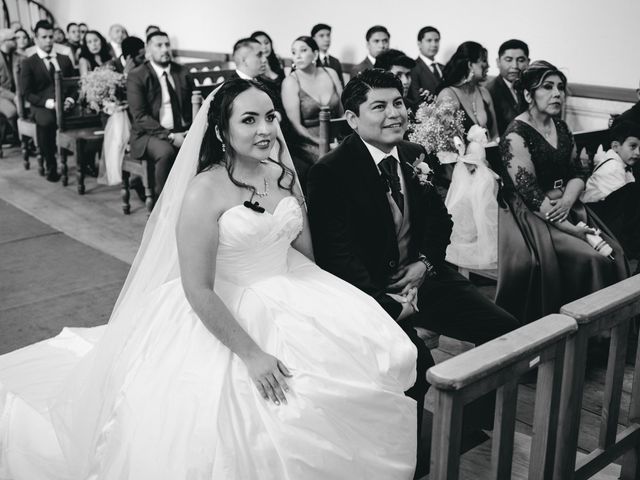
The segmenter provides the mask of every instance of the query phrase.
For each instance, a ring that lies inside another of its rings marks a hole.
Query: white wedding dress
[[[244,328],[263,350],[281,359],[292,373],[287,405],[277,406],[261,397],[247,373],[246,366],[207,330],[187,301],[178,277],[136,300],[139,305],[134,328],[108,370],[105,391],[116,399],[106,403],[87,441],[69,445],[75,426],[56,414],[74,403],[64,397],[92,361],[92,348],[112,326],[89,329],[66,329],[58,336],[0,357],[0,479],[20,480],[81,478],[123,480],[247,480],[412,479],[416,455],[416,403],[403,393],[415,382],[416,349],[402,330],[373,299],[351,285],[320,269],[289,245],[302,229],[303,215],[295,197],[285,197],[273,213],[259,213],[243,206],[232,207],[219,218],[219,246],[216,265],[215,291]],[[87,469],[79,477],[65,452],[87,451]]]

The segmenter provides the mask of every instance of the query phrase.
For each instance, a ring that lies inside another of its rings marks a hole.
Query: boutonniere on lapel
[[[421,153],[412,164],[408,162],[406,162],[412,170],[413,174],[413,177],[417,179],[418,183],[422,186],[428,185],[432,186],[433,185],[431,181],[433,175],[433,171],[425,161],[425,154]]]

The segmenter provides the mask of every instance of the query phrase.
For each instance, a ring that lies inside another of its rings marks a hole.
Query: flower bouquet
[[[108,68],[99,68],[89,73],[81,79],[80,98],[94,111],[108,116],[104,130],[103,148],[99,168],[98,184],[114,185],[122,183],[121,168],[126,146],[128,145],[131,127],[125,104],[126,92],[125,76]]]
[[[449,152],[457,155],[458,150],[454,141],[454,137],[464,138],[464,129],[463,124],[464,116],[464,112],[451,102],[434,102],[430,103],[423,103],[418,109],[415,116],[415,121],[410,126],[409,140],[413,142],[421,144],[426,150],[428,154],[432,156],[442,152]]]

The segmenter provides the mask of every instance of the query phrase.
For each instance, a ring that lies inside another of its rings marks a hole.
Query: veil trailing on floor
[[[79,366],[71,374],[50,409],[57,436],[73,478],[90,478],[91,472],[97,468],[101,457],[100,447],[112,427],[111,416],[120,409],[126,409],[126,400],[120,393],[123,386],[132,380],[132,366],[119,354],[126,348],[136,347],[135,342],[144,342],[147,325],[139,323],[140,313],[145,306],[148,295],[164,284],[180,277],[176,237],[176,228],[183,199],[191,181],[195,177],[201,145],[208,126],[207,116],[210,104],[220,87],[205,99],[178,154],[162,193],[146,225],[141,244],[114,308],[103,336],[94,349],[81,360]],[[277,141],[271,156],[295,172],[295,168],[279,127]],[[303,196],[299,182],[296,177],[293,194],[303,202]]]

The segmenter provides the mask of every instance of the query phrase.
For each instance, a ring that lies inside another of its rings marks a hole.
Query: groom
[[[403,140],[407,125],[407,111],[404,104],[402,83],[392,74],[375,68],[361,72],[348,83],[342,95],[342,102],[348,123],[355,132],[311,168],[308,181],[308,205],[315,257],[319,266],[352,284],[372,296],[406,332],[418,348],[417,383],[407,394],[418,401],[419,423],[427,387],[426,370],[435,363],[429,351],[417,336],[413,326],[417,326],[478,345],[508,332],[518,327],[516,319],[495,305],[455,270],[445,264],[445,253],[452,229],[452,220],[436,190],[428,184],[421,185],[411,165],[426,155],[423,147]],[[417,292],[415,304],[403,300],[411,297],[413,291]]]

